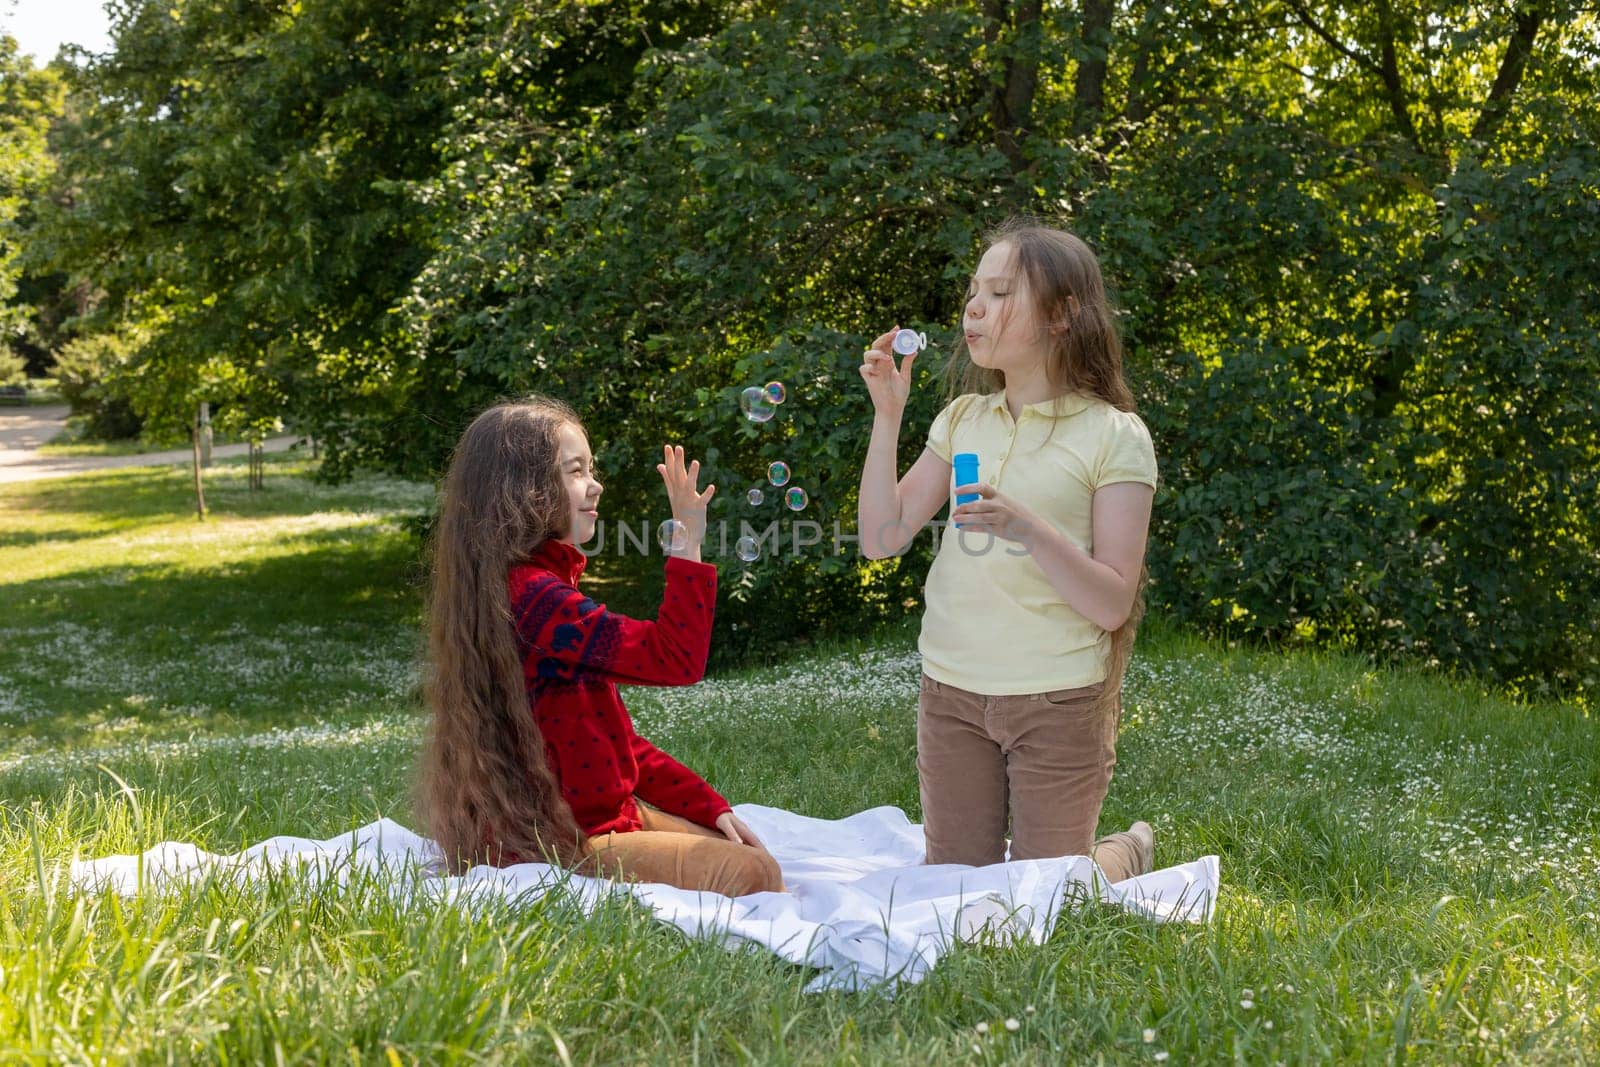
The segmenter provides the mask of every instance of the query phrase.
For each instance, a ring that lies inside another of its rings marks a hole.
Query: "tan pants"
[[[719,832],[638,803],[643,828],[638,831],[605,834],[588,839],[587,848],[601,875],[625,881],[668,884],[682,889],[710,891],[732,897],[767,891],[784,892],[781,873],[777,863],[766,850],[732,842]]]
[[[1127,833],[1094,840],[1097,822],[1112,776],[1121,708],[1098,714],[1094,706],[1102,685],[1025,695],[984,696],[922,676],[917,721],[918,767],[926,840],[926,862],[986,865],[1004,861],[1009,813],[1012,860],[1092,854],[1110,882],[1143,873],[1136,843]]]

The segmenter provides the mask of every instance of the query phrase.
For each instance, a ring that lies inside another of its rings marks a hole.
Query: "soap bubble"
[[[784,384],[778,381],[771,381],[764,386],[764,395],[769,402],[775,405],[784,403],[786,396],[786,390]]]
[[[657,534],[657,540],[664,552],[682,551],[688,545],[688,529],[684,524],[675,519],[664,520],[658,527]]]
[[[768,466],[768,478],[771,485],[780,487],[786,484],[790,479],[791,473],[787,464],[782,461],[775,461]]]
[[[901,329],[896,333],[892,343],[893,350],[899,355],[908,356],[921,351],[927,344],[926,334],[908,329]]]
[[[785,496],[785,503],[790,510],[797,511],[803,510],[809,502],[807,493],[803,488],[796,486],[788,489]]]
[[[745,417],[754,422],[763,423],[770,420],[775,413],[775,406],[769,399],[765,390],[759,386],[750,386],[743,390],[740,399],[740,407]]]
[[[753,562],[760,557],[760,547],[758,541],[752,536],[743,536],[736,542],[735,551],[739,559],[745,562]]]
[[[747,494],[747,500],[751,506],[760,506],[764,501],[764,493],[759,487],[750,489]]]

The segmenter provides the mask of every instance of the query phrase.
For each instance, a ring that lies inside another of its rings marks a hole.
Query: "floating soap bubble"
[[[778,381],[771,381],[764,386],[764,395],[769,402],[775,405],[784,403],[786,396],[786,390],[784,384]]]
[[[760,557],[760,547],[758,541],[752,536],[743,536],[736,542],[735,551],[739,559],[745,562],[753,562]]]
[[[747,500],[751,506],[760,506],[764,501],[764,494],[761,488],[751,488],[747,494]]]
[[[797,485],[788,489],[785,495],[785,503],[790,510],[797,511],[803,510],[807,505],[809,501],[806,491]]]
[[[892,340],[892,348],[898,355],[907,356],[920,352],[927,344],[926,334],[908,329],[900,329]]]
[[[763,423],[770,420],[775,413],[775,405],[770,401],[764,388],[759,386],[751,386],[744,389],[740,397],[740,407],[745,417],[754,422]]]
[[[657,540],[664,552],[670,552],[681,551],[688,546],[688,529],[684,524],[674,519],[669,519],[659,524],[657,532]]]
[[[775,461],[768,466],[768,478],[771,485],[780,487],[786,484],[790,479],[791,473],[787,464],[782,461]]]

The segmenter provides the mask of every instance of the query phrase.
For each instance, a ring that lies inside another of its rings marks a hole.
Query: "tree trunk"
[[[1026,176],[1028,165],[1024,143],[1030,132],[1042,37],[1041,14],[1042,0],[1021,0],[1013,8],[1009,0],[987,0],[982,7],[986,18],[985,39],[1002,61],[992,92],[989,110],[996,148],[1006,157],[1012,175],[1017,179],[1013,195],[1019,201],[1026,198],[1029,183]]]
[[[1105,101],[1104,91],[1112,39],[1111,31],[1114,6],[1111,0],[1083,0],[1080,40],[1081,55],[1076,74],[1074,90],[1074,135],[1081,136],[1095,129],[1103,117]]]
[[[1482,106],[1471,135],[1472,142],[1487,142],[1493,139],[1523,77],[1544,17],[1534,3],[1518,8],[1513,17],[1513,29],[1494,82]],[[1405,380],[1415,366],[1418,356],[1415,345],[1391,347],[1379,364],[1372,378],[1373,414],[1380,419],[1390,417],[1405,396]],[[1463,161],[1480,153],[1480,144],[1473,144],[1466,147],[1456,161],[1447,185],[1459,170]],[[1437,270],[1438,252],[1423,261],[1419,274],[1429,274]],[[1396,89],[1390,99],[1403,99],[1403,94]],[[1414,292],[1407,300],[1415,300]]]
[[[198,419],[191,432],[193,453],[194,486],[196,498],[197,520],[204,521],[206,514],[206,508],[203,490],[201,452],[201,433]]]
[[[207,467],[212,465],[213,430],[211,424],[209,409],[209,402],[201,402],[199,406],[198,423],[200,439],[200,453],[201,465]]]

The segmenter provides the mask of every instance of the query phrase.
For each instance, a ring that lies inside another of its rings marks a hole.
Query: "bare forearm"
[[[870,558],[880,558],[894,554],[905,544],[898,530],[901,519],[901,505],[898,489],[897,453],[901,416],[878,413],[874,419],[867,455],[863,465],[858,504],[858,524],[862,551]]]
[[[1062,600],[1086,618],[1107,631],[1115,631],[1126,621],[1134,601],[1138,577],[1126,578],[1114,568],[1096,560],[1052,526],[1043,523],[1044,529],[1035,535],[1030,546],[1032,556]]]

